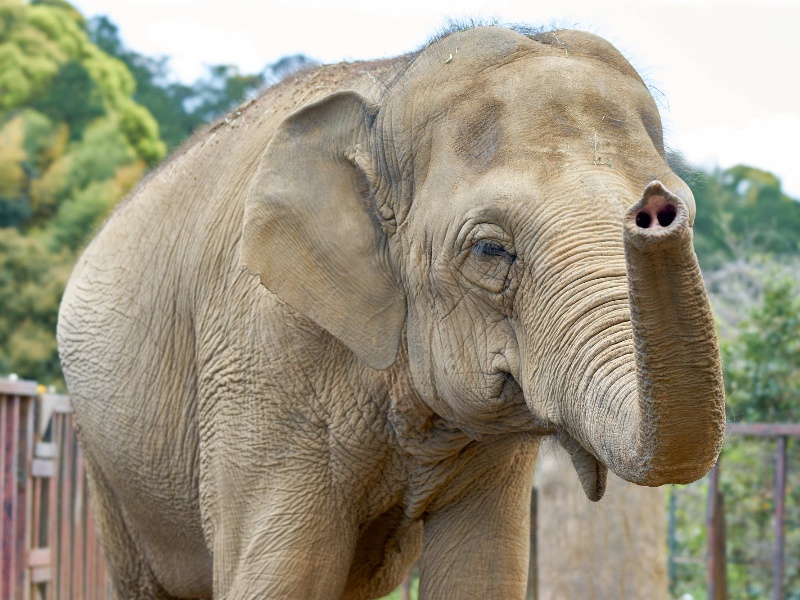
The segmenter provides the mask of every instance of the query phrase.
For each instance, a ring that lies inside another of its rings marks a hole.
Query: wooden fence
[[[104,564],[91,516],[82,459],[72,424],[71,408],[65,396],[40,393],[34,382],[0,380],[0,495],[3,505],[0,521],[0,600],[33,600],[104,599],[109,597]]]

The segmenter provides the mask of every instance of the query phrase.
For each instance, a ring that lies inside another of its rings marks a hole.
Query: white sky
[[[545,3],[528,0],[267,0],[73,0],[73,4],[87,17],[105,13],[119,28],[124,42],[136,51],[150,55],[168,55],[179,78],[190,82],[200,75],[204,64],[237,64],[243,72],[254,72],[286,55],[300,52],[323,62],[386,57],[415,49],[445,24],[447,17],[498,17],[501,21],[574,27],[597,33],[615,44],[655,88],[664,94],[660,101],[668,145],[683,152],[693,162],[707,168],[745,163],[771,171],[781,178],[786,193],[800,199],[800,0],[551,0]]]

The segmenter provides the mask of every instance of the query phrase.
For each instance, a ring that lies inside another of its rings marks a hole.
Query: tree
[[[64,0],[41,0],[24,3],[20,0],[0,0],[0,229],[0,354],[0,373],[15,372],[24,377],[57,383],[60,373],[54,333],[59,299],[76,253],[115,204],[147,170],[164,156],[166,149],[158,134],[158,126],[152,116],[132,99],[135,80],[122,62],[110,56],[89,41],[82,16]]]
[[[107,54],[120,60],[126,65],[136,81],[136,89],[133,99],[148,109],[158,122],[162,137],[170,148],[175,148],[203,125],[227,113],[249,96],[254,94],[261,88],[315,62],[304,55],[293,55],[282,58],[255,74],[241,74],[237,67],[229,65],[219,65],[207,66],[205,75],[190,86],[173,80],[169,68],[169,60],[164,57],[147,57],[127,48],[119,37],[119,29],[104,15],[89,20],[87,28],[90,40]]]
[[[762,299],[742,322],[736,337],[724,345],[725,358],[725,378],[728,391],[728,404],[734,418],[738,420],[773,422],[800,422],[800,403],[797,398],[800,387],[800,287],[797,280],[785,275],[768,274],[762,293]]]
[[[21,119],[15,119],[5,124],[0,130],[0,227],[15,226],[27,220],[30,216],[30,206],[25,197],[26,174],[23,165],[27,156],[24,146],[24,124]]]
[[[60,382],[61,374],[54,333],[58,306],[72,263],[72,256],[64,252],[54,253],[50,251],[45,240],[39,237],[24,235],[14,229],[0,230],[0,373],[16,372],[21,376],[51,383]]]
[[[31,106],[54,122],[65,122],[70,124],[70,140],[76,140],[80,139],[86,127],[94,120],[105,114],[102,96],[97,86],[86,69],[80,62],[72,60],[61,65],[58,72],[51,81],[46,92]]]
[[[745,259],[756,254],[769,254],[779,256],[796,256],[800,251],[800,202],[789,197],[782,192],[779,179],[772,173],[744,165],[738,165],[728,169],[706,173],[695,169],[683,160],[681,156],[674,153],[668,156],[672,168],[689,186],[695,198],[697,210],[694,226],[694,244],[701,265],[705,271],[715,270],[732,261]]]
[[[24,3],[20,0],[0,0],[0,120],[13,109],[25,106],[37,106],[55,121],[64,120],[81,130],[93,117],[104,113],[117,118],[129,144],[135,149],[140,159],[152,165],[165,156],[166,148],[159,138],[157,125],[153,118],[131,99],[135,86],[134,79],[123,63],[107,54],[90,42],[85,30],[85,21],[78,12],[66,2],[55,0]],[[79,139],[79,133],[72,133],[72,139]]]

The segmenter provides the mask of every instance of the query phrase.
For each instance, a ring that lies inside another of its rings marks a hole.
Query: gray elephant
[[[659,113],[641,77],[609,43],[574,30],[534,34],[498,27],[477,27],[444,35],[416,54],[383,61],[326,66],[296,74],[198,136],[118,208],[77,264],[61,305],[58,342],[86,458],[95,515],[118,598],[374,598],[388,593],[419,560],[421,598],[523,598],[526,579],[530,493],[539,440],[553,435],[567,448],[588,497],[601,498],[608,467],[627,481],[650,486],[693,481],[706,473],[718,455],[724,433],[724,395],[714,325],[692,244],[693,197],[666,164]]]

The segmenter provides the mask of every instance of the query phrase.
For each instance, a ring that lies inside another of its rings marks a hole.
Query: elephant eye
[[[484,224],[472,235],[468,253],[462,256],[461,271],[468,281],[494,294],[499,294],[508,286],[510,270],[516,259],[512,238],[499,226],[492,224]]]
[[[480,256],[495,257],[511,257],[510,253],[501,245],[497,242],[485,240],[472,245],[473,251]]]

